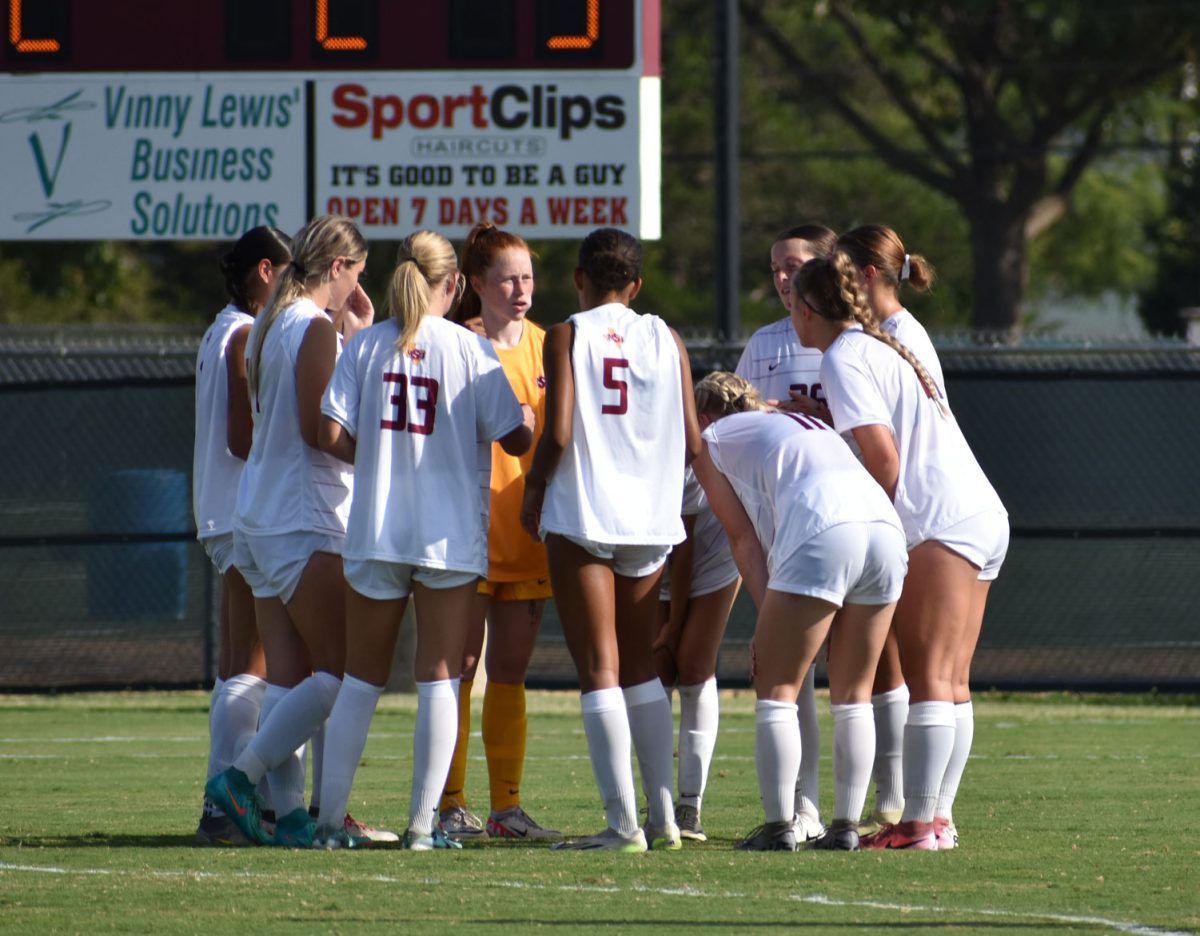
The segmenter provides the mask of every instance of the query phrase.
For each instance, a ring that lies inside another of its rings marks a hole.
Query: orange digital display
[[[315,39],[325,51],[359,51],[367,49],[367,41],[365,37],[360,35],[350,35],[338,36],[329,34],[329,14],[330,0],[316,0],[315,23]]]
[[[583,34],[567,35],[553,35],[544,41],[548,50],[586,50],[592,48],[600,37],[600,0],[586,0],[586,30]]]
[[[635,65],[639,10],[655,0],[207,0],[203,3],[176,0],[4,0],[8,19],[2,60],[3,70],[11,72],[384,70],[597,68],[626,69]]]
[[[12,48],[18,53],[31,54],[39,54],[59,52],[61,48],[60,40],[53,38],[33,38],[23,33],[22,0],[9,0],[10,11],[9,20],[9,41]]]

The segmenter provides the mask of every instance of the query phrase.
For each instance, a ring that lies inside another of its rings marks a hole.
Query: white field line
[[[167,736],[103,736],[81,737],[60,736],[56,737],[0,737],[0,744],[75,744],[98,743],[190,743],[208,740],[206,735]]]
[[[966,913],[999,918],[1045,920],[1056,923],[1100,926],[1139,936],[1193,936],[1189,931],[1166,930],[1141,924],[1111,920],[1102,917],[1036,912],[1023,912],[987,909],[975,909],[968,911],[942,906],[923,906],[908,904],[894,904],[870,901],[848,901],[836,900],[817,895],[809,896],[796,895],[791,898],[796,901],[834,907],[857,907],[897,911],[943,914],[949,913],[962,914]]]
[[[218,872],[187,870],[129,870],[94,868],[70,868],[0,862],[0,873],[18,873],[72,876],[114,876],[161,880],[213,880],[232,879],[301,882],[320,880],[343,885],[360,881],[393,884],[419,884],[436,887],[445,886],[458,887],[459,883],[430,878],[413,879],[379,874],[356,876],[343,873],[292,874],[269,872]],[[1099,926],[1135,936],[1194,936],[1187,931],[1171,930],[1095,916],[1082,916],[1032,911],[1026,912],[977,908],[917,905],[860,900],[838,900],[821,895],[792,894],[788,899],[797,902],[832,907],[875,909],[896,912],[912,912],[962,916],[981,916],[1012,919],[1044,920],[1056,923]],[[520,881],[479,882],[482,887],[503,889],[610,894],[630,893],[714,900],[746,899],[753,895],[728,891],[710,891],[690,886],[671,888],[655,888],[638,885],[623,886],[574,885],[546,885]]]

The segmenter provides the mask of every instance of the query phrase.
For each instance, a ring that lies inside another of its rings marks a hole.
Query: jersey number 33
[[[431,435],[434,430],[439,384],[435,378],[416,376],[409,378],[407,374],[386,372],[383,376],[385,384],[394,384],[396,388],[388,400],[394,408],[394,419],[381,419],[381,429],[405,431],[421,435]],[[409,419],[409,405],[410,391],[415,418]]]

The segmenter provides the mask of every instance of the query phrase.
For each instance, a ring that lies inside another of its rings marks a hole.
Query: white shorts
[[[279,597],[286,605],[293,596],[312,553],[323,552],[341,555],[345,537],[326,533],[307,531],[261,536],[234,530],[234,563],[257,598]]]
[[[655,572],[664,564],[672,546],[663,544],[642,545],[602,543],[567,534],[557,534],[598,558],[612,561],[614,573],[625,577],[640,578]]]
[[[740,573],[732,559],[728,555],[716,557],[715,562],[712,557],[708,557],[708,562],[698,556],[694,562],[688,595],[689,599],[699,597],[716,592],[737,580]],[[659,597],[661,601],[670,601],[669,562],[667,568],[664,572]]]
[[[885,605],[897,601],[901,594],[908,563],[905,537],[901,530],[885,522],[847,522],[834,525],[805,541],[788,556],[778,561],[774,556],[769,557],[769,589],[819,598],[840,607],[846,603],[865,605]]]
[[[698,514],[693,531],[693,566],[688,598],[694,598],[716,592],[735,581],[739,575],[725,533],[711,512]],[[663,576],[659,597],[661,601],[670,601],[669,561]]]
[[[999,511],[991,510],[970,517],[930,537],[967,559],[972,565],[980,569],[978,581],[992,581],[997,578],[1008,548],[1010,531],[1007,516]]]
[[[234,555],[233,534],[230,532],[207,537],[200,541],[212,563],[220,575],[224,576],[234,564]]]
[[[477,573],[433,568],[373,559],[343,560],[344,572],[347,583],[358,593],[374,600],[392,600],[406,598],[411,592],[412,582],[418,582],[428,588],[437,590],[453,588],[477,581],[480,577]]]

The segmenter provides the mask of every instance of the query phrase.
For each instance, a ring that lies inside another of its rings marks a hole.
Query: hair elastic
[[[290,265],[295,271],[298,276],[301,280],[307,279],[307,273],[303,265],[294,259],[290,261]]]
[[[900,281],[905,281],[909,279],[911,267],[910,266],[910,255],[905,253],[899,277]]]

